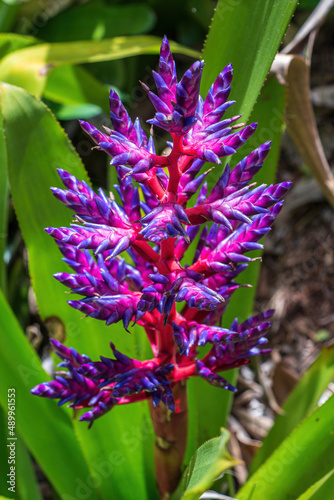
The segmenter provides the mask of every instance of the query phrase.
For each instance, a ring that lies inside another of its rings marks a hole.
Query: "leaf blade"
[[[254,472],[266,461],[276,448],[292,431],[315,407],[326,387],[334,378],[334,347],[330,348],[324,348],[316,361],[311,366],[304,375],[283,405],[284,415],[278,415],[273,426],[264,440],[250,467],[250,473]]]
[[[143,54],[159,54],[160,50],[161,39],[150,35],[137,35],[139,36],[117,37],[100,41],[87,41],[47,44],[41,44],[14,52],[6,56],[0,63],[0,81],[23,87],[38,97],[43,94],[49,72],[54,68],[66,65],[115,60]],[[171,48],[174,52],[194,57],[198,57],[198,52],[171,41]]]
[[[213,438],[201,445],[191,459],[189,464],[183,476],[179,486],[172,498],[174,500],[180,499],[185,500],[197,500],[203,492],[207,490],[218,477],[226,470],[240,463],[239,461],[232,458],[226,449],[229,436],[227,429],[221,428],[219,437]]]
[[[217,5],[216,11],[203,53],[203,57],[209,66],[203,76],[202,85],[203,91],[207,91],[217,75],[217,69],[222,68],[229,63],[233,63],[235,79],[230,97],[237,101],[233,108],[233,114],[242,113],[244,121],[248,119],[285,32],[286,28],[297,5],[297,0],[250,0],[246,2],[227,2],[220,0]],[[242,77],[247,74],[247,78]]]
[[[323,500],[328,498],[332,495],[334,484],[334,469],[331,471],[318,481],[314,484],[297,499],[299,500]]]
[[[334,442],[334,436],[332,428],[332,417],[334,409],[334,397],[332,396],[322,406],[317,408],[309,417],[300,424],[274,452],[268,460],[255,472],[238,493],[239,500],[248,500],[251,494],[255,498],[269,498],[273,500],[280,500],[284,498],[296,498],[315,482],[319,480],[333,468],[333,459],[329,460]]]

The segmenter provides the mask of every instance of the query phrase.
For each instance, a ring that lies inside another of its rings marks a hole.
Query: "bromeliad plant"
[[[143,326],[152,348],[153,357],[142,362],[119,352],[112,343],[113,358],[102,357],[98,362],[54,340],[53,345],[62,362],[54,380],[37,386],[31,391],[38,396],[60,399],[59,404],[69,403],[73,409],[86,409],[79,419],[91,423],[118,405],[148,400],[156,436],[155,455],[157,480],[162,496],[176,488],[186,446],[187,422],[186,379],[197,375],[216,387],[236,391],[219,373],[249,362],[250,357],[267,351],[264,346],[273,311],[267,311],[240,323],[235,319],[231,325],[218,326],[231,296],[241,285],[235,280],[253,259],[245,253],[263,248],[259,241],[269,230],[282,206],[282,198],[291,185],[287,182],[271,186],[248,184],[263,165],[271,144],[266,142],[232,168],[227,164],[211,193],[207,194],[205,163],[221,164],[221,158],[233,155],[256,130],[256,125],[235,124],[240,115],[222,120],[225,112],[234,102],[228,100],[232,78],[232,66],[228,65],[219,75],[204,100],[198,93],[204,61],[196,61],[177,82],[175,65],[167,39],[163,38],[158,72],[153,72],[157,94],[143,85],[157,112],[149,123],[168,131],[172,137],[169,156],[156,155],[152,133],[147,139],[138,119],[133,123],[115,91],[111,91],[110,102],[112,128],[102,132],[85,121],[80,124],[100,148],[112,157],[111,163],[117,170],[119,185],[115,187],[122,204],[117,203],[113,195],[108,196],[100,189],[98,195],[85,183],[59,168],[59,175],[66,189],[52,188],[53,195],[77,214],[71,227],[47,228],[74,273],[57,273],[55,278],[83,298],[68,301],[72,307],[93,318],[105,321],[109,325],[122,321],[126,331],[133,322]],[[190,244],[197,245],[193,261],[190,265],[181,263]],[[187,206],[197,192],[195,206]],[[201,353],[201,346],[206,346],[205,354]]]

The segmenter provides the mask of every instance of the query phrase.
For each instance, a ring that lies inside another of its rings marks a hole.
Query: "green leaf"
[[[327,474],[322,478],[314,484],[305,492],[297,499],[299,500],[330,500],[332,496],[333,492],[334,484],[334,469]]]
[[[20,500],[42,500],[41,493],[37,481],[36,475],[32,461],[26,446],[19,435],[16,444],[16,470],[17,492],[18,496]]]
[[[261,499],[280,500],[284,498],[297,498],[311,485],[333,469],[333,456],[332,452],[334,444],[333,422],[334,402],[334,395],[318,408],[291,433],[275,451],[271,456],[255,473],[246,483],[237,494],[239,500]]]
[[[137,356],[136,339],[119,324],[108,327],[102,322],[92,318],[80,319],[81,314],[68,306],[63,286],[55,281],[52,276],[55,272],[69,270],[61,260],[61,255],[53,240],[42,229],[48,226],[60,227],[69,224],[73,214],[53,197],[49,186],[62,186],[55,169],[60,166],[79,178],[88,181],[84,168],[63,130],[48,109],[38,100],[22,89],[2,84],[2,96],[8,152],[9,178],[16,212],[29,255],[29,269],[40,313],[43,318],[54,317],[63,323],[66,333],[66,343],[95,360],[101,355],[110,357],[109,341],[113,341],[118,349],[130,356]],[[88,431],[87,424],[75,421],[74,426],[85,456],[98,485],[105,498],[109,497],[111,488],[115,497],[130,498],[133,494],[133,484],[136,484],[137,498],[146,498],[146,488],[143,459],[143,446],[150,446],[153,440],[153,433],[146,404],[137,403],[130,405],[123,405],[106,415]],[[130,470],[132,482],[128,480]]]
[[[90,479],[89,472],[73,430],[70,418],[62,409],[57,409],[56,402],[33,397],[28,390],[48,378],[41,366],[39,358],[27,341],[1,291],[0,292],[0,326],[1,330],[0,341],[0,403],[5,412],[7,411],[8,390],[14,387],[16,396],[16,408],[15,413],[17,430],[59,494],[65,494],[77,497],[78,482]],[[99,497],[94,489],[91,498],[98,500]]]
[[[147,5],[138,3],[130,5],[108,5],[100,1],[96,1],[83,5],[75,6],[64,12],[49,20],[46,26],[38,30],[38,37],[49,42],[64,42],[82,40],[93,40],[98,41],[102,39],[125,35],[137,35],[150,31],[155,21],[155,15],[152,9]]]
[[[227,450],[227,443],[229,438],[229,434],[227,430],[222,428],[220,437],[213,438],[202,445],[196,452],[192,458],[184,474],[177,490],[171,499],[176,500],[180,499],[184,500],[197,500],[213,483],[223,472],[241,463],[231,457]]]
[[[285,88],[278,84],[277,80],[273,78],[268,80],[259,97],[251,115],[251,120],[260,122],[255,134],[237,154],[233,156],[232,165],[234,165],[262,143],[268,140],[272,140],[272,149],[263,167],[254,179],[260,184],[273,182],[275,176],[283,126],[283,116],[285,92]],[[195,450],[203,442],[219,432],[220,427],[227,424],[227,419],[232,405],[233,393],[216,388],[199,379],[192,379],[188,382],[189,394],[189,444],[187,452],[188,460]],[[229,327],[235,317],[244,320],[251,315],[258,276],[260,268],[260,262],[252,262],[247,270],[243,272],[238,281],[252,284],[253,288],[242,288],[236,291],[229,304],[223,319],[224,326]],[[237,377],[237,369],[222,374],[232,385],[236,383]],[[221,173],[221,167],[217,167],[209,181],[212,188]],[[215,401],[215,412],[211,411],[212,401]]]
[[[48,75],[56,67],[67,65],[74,65],[83,63],[113,60],[144,54],[159,54],[161,39],[157,37],[146,35],[139,36],[117,37],[100,41],[85,41],[64,43],[42,44],[17,51],[6,56],[0,63],[0,80],[22,87],[37,96],[42,96]],[[171,48],[174,53],[179,53],[193,57],[197,57],[199,53],[171,41]]]
[[[70,105],[80,105],[90,103],[97,105],[108,112],[108,88],[98,80],[88,71],[82,67],[68,66],[56,67],[49,73],[44,91],[44,97],[58,103]],[[5,34],[0,34],[0,60],[8,54],[41,42],[33,37],[7,33]]]
[[[268,458],[279,445],[303,419],[313,411],[327,386],[334,378],[334,347],[324,348],[318,358],[307,371],[287,399],[283,406],[284,415],[278,415],[272,428],[264,440],[262,445],[254,459],[250,469],[251,473],[255,472]]]
[[[4,444],[9,444],[8,437],[8,425],[7,414],[8,408],[6,407],[4,411],[0,404],[0,441],[2,445],[0,448],[0,469],[2,473],[0,476],[0,494],[7,494],[9,485],[7,482],[8,478],[7,474],[10,472],[10,466],[14,464],[15,470],[15,489],[16,491],[14,497],[20,500],[42,500],[37,481],[35,471],[33,467],[31,458],[23,441],[16,431],[15,464],[8,462],[9,457],[8,448]]]
[[[234,77],[230,98],[237,101],[232,109],[234,114],[242,113],[244,121],[248,120],[252,109],[259,94],[292,15],[297,5],[297,0],[263,0],[233,1],[220,0],[217,5],[211,28],[203,52],[203,58],[207,64],[203,76],[201,88],[202,92],[206,93],[219,72],[229,63],[233,63]]]
[[[7,240],[8,210],[8,193],[7,164],[7,155],[5,141],[2,126],[2,118],[0,118],[0,162],[2,166],[0,170],[0,255],[4,256]],[[38,42],[34,37],[22,36],[11,33],[0,33],[0,59],[12,52],[26,47],[34,45]],[[0,286],[6,295],[7,289],[6,268],[3,257],[1,257],[0,264]]]
[[[8,431],[7,426],[7,419],[4,410],[0,406],[0,442],[5,443]],[[7,450],[5,446],[0,446],[0,470],[4,471],[7,467]],[[0,494],[8,491],[7,488],[8,486],[6,482],[6,478],[5,474],[0,474]]]

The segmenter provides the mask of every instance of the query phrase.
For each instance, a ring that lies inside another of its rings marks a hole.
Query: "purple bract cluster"
[[[91,317],[105,321],[107,325],[121,321],[127,330],[133,321],[143,326],[152,347],[153,358],[145,361],[132,359],[119,352],[111,345],[114,357],[95,361],[53,340],[53,345],[62,362],[63,371],[59,372],[54,381],[41,384],[32,390],[33,394],[56,399],[77,409],[86,408],[86,412],[80,418],[91,423],[116,405],[152,398],[153,405],[163,404],[174,412],[173,388],[176,383],[192,376],[200,376],[211,384],[231,390],[235,390],[218,372],[246,364],[251,356],[263,352],[272,311],[268,311],[239,324],[237,320],[224,328],[216,325],[223,315],[230,297],[240,286],[236,279],[252,260],[246,252],[262,249],[259,241],[269,230],[282,206],[282,198],[291,185],[287,182],[271,186],[249,184],[262,165],[270,149],[270,143],[264,143],[232,168],[227,164],[211,192],[207,193],[205,162],[220,164],[221,158],[233,155],[256,130],[256,123],[246,126],[235,123],[241,116],[222,119],[225,112],[234,102],[228,101],[233,68],[229,64],[216,79],[204,100],[199,93],[203,62],[195,62],[178,83],[174,61],[166,37],[162,42],[158,72],[153,72],[157,94],[143,85],[156,110],[155,117],[148,122],[167,131],[172,135],[171,151],[167,157],[156,154],[152,133],[147,137],[138,119],[133,123],[115,91],[110,92],[110,103],[112,128],[102,132],[86,122],[81,122],[82,129],[88,133],[99,148],[111,156],[111,163],[117,171],[118,183],[115,187],[120,203],[100,190],[97,195],[88,185],[63,170],[57,171],[66,189],[52,188],[55,197],[75,212],[75,221],[70,227],[46,228],[47,232],[55,239],[66,262],[73,272],[55,274],[56,279],[81,297],[69,301],[70,306]],[[192,263],[184,255],[193,242]],[[205,356],[200,357],[200,348],[208,343]],[[196,201],[188,205],[189,200],[197,193]]]

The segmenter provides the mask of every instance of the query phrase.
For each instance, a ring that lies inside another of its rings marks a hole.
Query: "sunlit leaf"
[[[334,469],[327,474],[322,478],[314,484],[305,492],[297,499],[299,500],[323,500],[330,499],[332,495],[334,486]]]
[[[271,456],[254,474],[238,492],[237,496],[239,500],[247,500],[260,498],[274,500],[282,500],[282,498],[297,498],[309,487],[333,469],[332,451],[334,444],[333,422],[334,402],[334,395],[318,408],[292,432],[274,452]]]
[[[240,462],[232,458],[227,450],[227,444],[229,437],[228,431],[222,428],[220,437],[213,438],[206,442],[199,448],[191,459],[189,464],[184,474],[177,490],[171,499],[176,500],[181,499],[184,500],[197,500],[213,483],[223,472],[239,464]]]
[[[0,406],[0,441],[4,443],[6,440],[8,430],[7,425],[7,420],[6,415],[4,410]],[[4,446],[0,446],[0,468],[3,472],[7,467],[7,450]],[[0,474],[0,494],[7,492],[7,487],[6,478],[4,474]]]
[[[42,96],[49,72],[56,67],[68,65],[119,59],[144,54],[159,54],[161,39],[157,37],[146,35],[139,36],[117,37],[100,41],[85,41],[64,43],[42,44],[17,51],[6,56],[0,63],[0,80],[25,88],[37,96]],[[171,48],[174,53],[181,53],[193,57],[197,57],[199,53],[171,41]]]
[[[334,378],[334,347],[329,348],[324,348],[318,358],[306,372],[283,405],[284,415],[277,415],[274,425],[264,440],[262,445],[254,459],[250,469],[251,473],[255,472],[268,458],[271,454],[279,445],[305,417],[313,411],[327,386]]]
[[[203,93],[207,91],[219,72],[229,63],[233,63],[234,77],[230,98],[238,102],[230,109],[235,114],[242,113],[244,121],[248,119],[276,54],[289,22],[298,2],[294,0],[262,0],[232,1],[220,0],[217,5],[211,28],[203,52],[203,58],[207,64],[203,77],[201,89]]]

